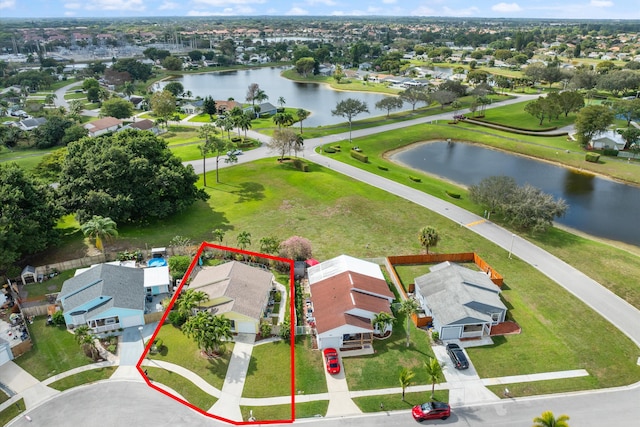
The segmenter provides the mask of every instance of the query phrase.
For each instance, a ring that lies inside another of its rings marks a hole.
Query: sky
[[[38,18],[57,17],[122,17],[145,16],[246,16],[259,15],[292,16],[425,16],[517,18],[598,19],[640,19],[640,0],[509,0],[505,1],[493,0],[293,0],[0,0],[0,17]]]

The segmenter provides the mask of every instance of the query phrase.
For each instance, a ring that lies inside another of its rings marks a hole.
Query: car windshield
[[[431,404],[427,402],[428,403],[423,403],[421,406],[421,411],[422,409],[423,413],[427,413],[432,410],[432,408]]]
[[[337,361],[330,361],[329,366],[333,368],[338,366],[338,365]]]

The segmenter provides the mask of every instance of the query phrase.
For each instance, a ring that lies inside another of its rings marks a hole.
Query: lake
[[[529,184],[568,202],[569,208],[565,216],[556,220],[556,222],[591,235],[640,246],[640,227],[637,227],[637,220],[640,209],[640,188],[620,183],[586,173],[582,173],[548,163],[467,143],[439,141],[435,142],[420,144],[391,156],[392,160],[431,174],[437,175],[466,186],[477,184],[484,178],[491,176],[506,175],[514,178],[519,185]]]
[[[358,99],[366,103],[370,112],[357,115],[353,120],[360,120],[368,117],[386,115],[386,110],[377,110],[374,104],[386,96],[378,93],[335,91],[325,84],[295,82],[280,76],[281,72],[287,68],[279,67],[265,67],[265,68],[185,75],[173,80],[182,83],[185,91],[191,91],[194,96],[210,96],[218,100],[226,100],[232,98],[241,103],[245,102],[248,86],[256,82],[269,97],[268,102],[278,107],[278,98],[282,96],[286,101],[285,107],[302,108],[311,112],[310,116],[303,122],[303,126],[309,127],[334,124],[345,122],[345,118],[331,115],[331,110],[335,109],[337,103],[348,98]],[[411,105],[405,104],[403,109],[395,111],[404,111],[411,110]],[[166,85],[169,81],[159,83],[160,87]]]

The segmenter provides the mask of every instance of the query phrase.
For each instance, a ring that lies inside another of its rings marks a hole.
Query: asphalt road
[[[105,427],[138,426],[172,427],[183,426],[228,426],[229,424],[207,417],[152,389],[140,381],[105,381],[72,389],[57,396],[28,412],[31,422],[22,416],[7,425],[13,427],[54,426],[58,427],[97,426]],[[452,415],[448,420],[427,421],[422,425],[489,427],[530,427],[533,418],[550,409],[555,415],[566,414],[570,416],[570,425],[582,427],[627,426],[632,424],[634,419],[640,419],[640,388],[636,387],[550,396],[506,400],[493,404],[471,407],[453,408]],[[323,427],[345,427],[366,425],[373,427],[400,427],[418,425],[407,410],[349,417],[298,420],[296,424]]]

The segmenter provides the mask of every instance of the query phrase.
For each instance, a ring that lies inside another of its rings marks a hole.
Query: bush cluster
[[[415,182],[421,182],[421,178],[412,176],[409,176],[409,179]]]
[[[618,151],[618,150],[607,148],[605,148],[602,152],[602,154],[606,156],[617,157],[619,152]]]
[[[591,152],[587,153],[586,152],[585,159],[586,161],[594,163],[598,163],[599,162],[600,154]]]
[[[303,172],[307,172],[309,171],[309,167],[307,163],[299,159],[294,159],[292,163],[295,168]]]
[[[387,171],[389,170],[388,167],[382,166],[378,166],[378,170],[379,169],[383,171]]]
[[[330,147],[326,147],[322,150],[326,153],[336,153],[336,150],[334,148]]]
[[[447,190],[445,191],[448,196],[456,199],[460,199],[461,197],[462,196],[458,193],[455,193]]]
[[[364,163],[368,163],[368,156],[360,152],[353,150],[351,150],[350,153],[351,157]]]

